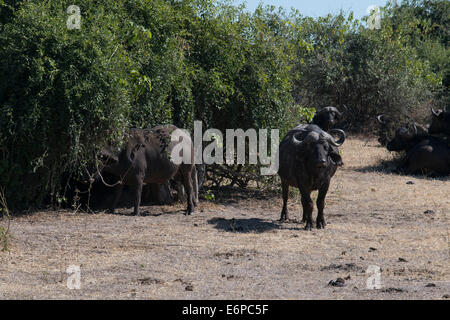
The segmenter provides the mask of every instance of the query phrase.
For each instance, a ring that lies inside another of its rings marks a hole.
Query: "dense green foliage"
[[[306,18],[300,25],[304,26],[301,37],[312,39],[313,50],[300,52],[301,62],[296,67],[298,78],[295,82],[295,97],[298,102],[305,105],[311,104],[345,106],[349,109],[346,118],[348,125],[347,129],[359,131],[372,128],[375,116],[383,113],[393,119],[404,121],[407,114],[423,122],[429,115],[429,106],[433,105],[441,107],[445,105],[442,97],[448,97],[448,85],[442,85],[442,80],[449,71],[448,58],[437,57],[438,53],[447,56],[450,50],[431,35],[420,42],[417,38],[422,35],[419,20],[412,22],[411,15],[402,9],[386,6],[382,13],[384,17],[380,29],[370,30],[361,26],[359,21],[354,21],[351,14],[347,17],[341,15],[315,19]],[[435,46],[436,52],[422,50],[430,43]],[[414,36],[417,43],[412,45]],[[413,5],[405,3],[408,8]]]
[[[59,0],[31,1],[0,0],[0,185],[5,191],[10,206],[17,209],[41,205],[46,201],[55,201],[61,197],[61,180],[68,176],[80,176],[95,163],[96,155],[105,143],[119,141],[128,127],[145,127],[168,123],[192,130],[194,120],[202,120],[205,128],[279,128],[283,134],[301,118],[311,118],[310,109],[331,105],[348,107],[346,129],[360,131],[373,125],[375,115],[384,113],[403,121],[408,114],[419,120],[427,119],[429,106],[444,107],[449,104],[449,2],[444,0],[404,1],[400,7],[384,7],[381,30],[370,30],[350,15],[342,14],[314,19],[274,8],[261,6],[253,13],[229,4],[212,0],[133,0],[115,1],[76,0],[81,12],[81,29],[70,29],[65,25],[70,14],[65,11],[74,1]]]

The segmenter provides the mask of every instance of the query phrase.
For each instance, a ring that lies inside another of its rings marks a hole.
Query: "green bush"
[[[278,128],[282,135],[298,123],[310,120],[315,109],[330,105],[338,107],[347,106],[346,129],[361,132],[375,128],[375,116],[382,113],[391,117],[395,124],[409,121],[409,115],[419,121],[427,121],[430,106],[446,107],[449,100],[448,1],[440,0],[403,1],[400,7],[385,6],[381,30],[368,30],[350,14],[340,14],[314,19],[270,6],[260,6],[252,13],[227,1],[201,0],[135,0],[113,1],[78,0],[76,4],[81,9],[81,29],[67,28],[69,0],[26,1],[0,0],[0,172],[0,187],[4,188],[9,205],[14,210],[64,202],[64,184],[70,177],[79,179],[95,166],[100,149],[107,143],[119,144],[125,130],[131,127],[141,128],[170,123],[192,130],[194,120],[202,120],[205,128]],[[253,178],[257,172],[255,168],[246,168]]]
[[[339,15],[316,19],[307,18],[301,23],[304,27],[301,34],[303,39],[312,39],[312,51],[300,51],[297,65],[295,70],[302,75],[295,80],[296,101],[305,106],[316,105],[320,107],[331,105],[338,107],[343,111],[347,108],[346,119],[346,129],[357,132],[372,131],[376,125],[375,116],[382,114],[401,122],[409,121],[409,116],[424,121],[429,112],[429,108],[435,98],[435,94],[442,85],[442,75],[434,73],[429,62],[420,58],[416,48],[410,46],[408,38],[401,29],[394,30],[388,17],[389,11],[386,10],[381,29],[370,30],[362,27],[358,21],[354,21],[352,16]]]
[[[95,6],[93,1],[79,1],[82,14],[81,29],[69,30],[66,26],[68,1],[27,2],[14,10],[14,19],[3,25],[0,37],[0,130],[1,147],[0,152],[0,185],[5,187],[7,198],[12,208],[25,208],[31,205],[40,205],[49,194],[55,200],[58,195],[62,175],[75,173],[94,159],[95,153],[106,141],[120,135],[124,128],[128,126],[128,115],[131,111],[131,102],[138,87],[140,78],[133,73],[139,62],[126,48],[141,40],[126,33],[133,32],[142,38],[138,27],[129,27],[130,20],[121,19],[122,11],[111,1]]]

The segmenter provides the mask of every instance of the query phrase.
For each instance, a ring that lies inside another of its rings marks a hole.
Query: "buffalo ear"
[[[329,153],[331,154],[329,154],[332,161],[334,163],[338,166],[342,166],[343,164],[342,157],[337,153],[333,151],[331,152]]]

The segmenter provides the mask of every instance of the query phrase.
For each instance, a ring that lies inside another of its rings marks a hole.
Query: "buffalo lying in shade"
[[[399,120],[390,117],[383,114],[376,117],[377,120],[380,125],[378,132],[378,137],[379,135],[378,141],[382,146],[386,146],[390,139],[391,134],[395,133],[395,128],[397,128]],[[415,124],[413,120],[409,117],[414,129],[418,132],[419,135],[425,135],[429,132],[426,126]]]
[[[450,174],[450,149],[448,145],[439,138],[428,135],[419,135],[415,126],[412,132],[404,127],[397,130],[394,138],[388,142],[387,147],[388,151],[406,151],[406,155],[397,169],[398,172],[403,172],[409,174],[421,174],[427,172],[440,176]]]
[[[342,136],[337,142],[331,135],[324,131],[315,124],[306,125],[300,125],[288,132],[280,144],[279,153],[279,169],[278,173],[281,179],[282,184],[283,204],[280,221],[285,221],[289,219],[287,207],[287,203],[290,186],[296,187],[300,190],[303,209],[303,221],[306,222],[305,229],[311,230],[313,221],[312,222],[313,202],[310,195],[313,190],[319,190],[317,201],[318,214],[316,224],[316,228],[324,228],[325,224],[324,213],[325,199],[331,179],[339,166],[343,165],[342,159],[339,153],[338,147],[344,143],[346,136],[342,130],[334,129],[330,133],[336,132]]]

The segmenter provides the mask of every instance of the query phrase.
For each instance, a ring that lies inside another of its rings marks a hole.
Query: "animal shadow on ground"
[[[227,205],[234,204],[238,204],[240,200],[254,199],[259,200],[267,200],[275,197],[279,197],[279,193],[271,190],[261,191],[256,189],[250,188],[244,189],[239,187],[225,186],[210,186],[202,189],[201,195],[204,200],[204,195],[206,190],[210,190],[215,196],[215,203],[220,204]]]
[[[280,229],[279,225],[275,223],[262,220],[258,218],[240,219],[236,219],[234,218],[230,219],[220,218],[215,218],[208,220],[208,223],[215,225],[214,228],[225,231],[229,232],[246,233],[261,233],[270,231]]]
[[[144,217],[148,216],[153,217],[158,217],[164,215],[184,215],[185,210],[171,210],[167,211],[163,210],[157,210],[157,212],[153,211],[152,209],[148,210],[147,208],[142,208],[141,206],[141,216]],[[104,212],[108,213],[112,215],[123,216],[137,216],[133,214],[133,207],[129,207],[121,206],[117,208],[115,213],[113,214],[105,210]]]
[[[146,209],[145,215],[148,216],[156,217],[164,215],[184,215],[185,211],[186,210],[180,209],[182,210],[173,210],[167,211],[163,210],[160,212],[150,212],[147,210]]]
[[[399,160],[394,159],[392,160],[382,160],[378,163],[373,165],[369,165],[354,169],[356,172],[367,173],[373,173],[373,172],[386,174],[390,174],[395,173],[397,167],[399,163]]]
[[[449,177],[443,176],[439,176],[432,173],[423,172],[422,174],[408,174],[398,171],[397,168],[399,161],[397,160],[383,160],[378,164],[374,165],[370,165],[354,169],[356,172],[367,173],[373,173],[392,174],[402,176],[409,176],[416,179],[428,180],[432,179],[433,180],[446,181],[450,180]]]

